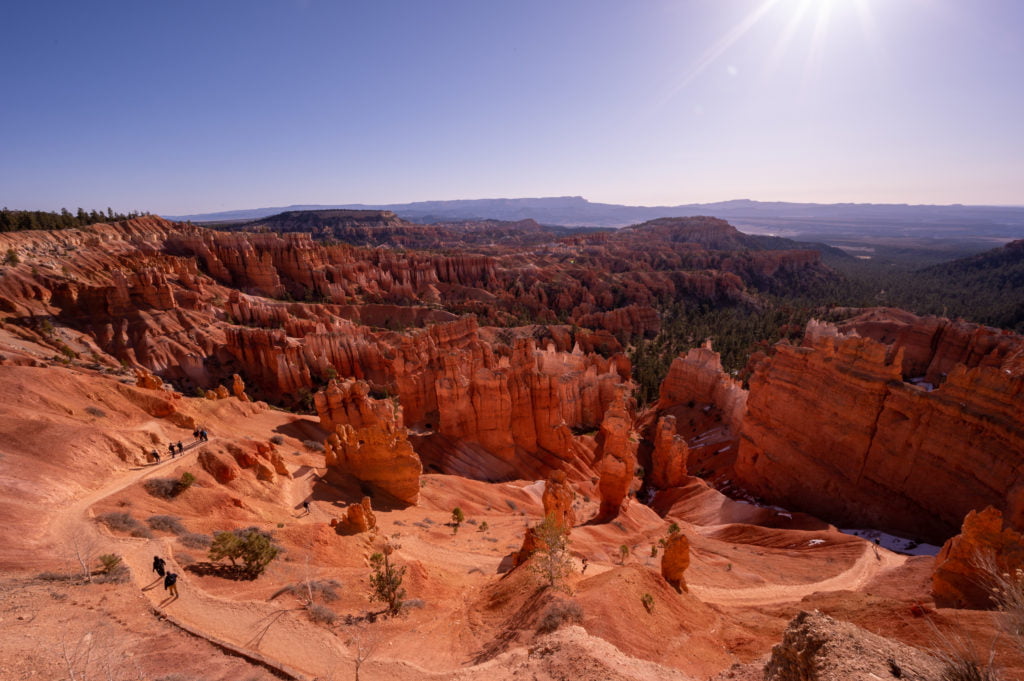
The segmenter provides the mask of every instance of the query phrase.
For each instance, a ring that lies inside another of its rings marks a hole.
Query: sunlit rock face
[[[986,609],[995,608],[998,602],[993,596],[992,590],[998,583],[992,578],[1004,574],[1007,580],[1019,581],[1018,570],[1024,569],[1024,534],[1005,526],[1003,515],[991,506],[980,512],[970,511],[964,520],[960,533],[946,541],[936,559],[932,582],[932,593],[937,605],[944,607]]]
[[[886,322],[876,313],[840,328],[811,321],[800,347],[781,343],[757,365],[751,377],[736,472],[744,487],[768,500],[839,522],[878,527],[940,542],[955,532],[967,512],[991,505],[1003,511],[1011,527],[1024,528],[1024,485],[1019,466],[1024,450],[1024,378],[1021,360],[1024,338],[974,325],[944,323],[933,318],[918,319],[900,312],[898,321]],[[906,369],[933,373],[937,384],[907,382]],[[860,324],[880,341],[858,334]],[[933,342],[920,343],[922,335]]]

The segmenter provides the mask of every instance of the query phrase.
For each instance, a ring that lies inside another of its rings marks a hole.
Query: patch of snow
[[[932,383],[925,381],[925,376],[916,377],[909,379],[910,383],[923,389],[928,392],[934,391],[935,387]]]
[[[727,451],[733,446],[729,445],[715,451],[716,454],[721,453]]]
[[[792,515],[790,513],[786,512],[777,511],[776,514],[777,516],[782,517],[789,519],[792,519]]]
[[[808,541],[808,546],[816,546],[821,545],[826,543],[825,539],[821,539],[815,538],[817,539],[812,539]]]
[[[915,540],[889,534],[873,529],[839,529],[843,533],[854,535],[873,542],[891,551],[906,555],[928,555],[932,556],[937,555],[941,547],[925,543],[921,543]]]

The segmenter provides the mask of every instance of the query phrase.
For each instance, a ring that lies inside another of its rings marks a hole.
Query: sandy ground
[[[226,400],[174,399],[175,410],[204,424],[214,436],[177,459],[147,465],[139,452],[177,440],[192,444],[191,431],[168,416],[155,416],[144,392],[125,384],[126,377],[71,367],[1,366],[0,389],[8,398],[0,409],[0,483],[3,487],[0,568],[0,679],[221,679],[228,681],[271,678],[261,659],[287,678],[352,679],[358,662],[361,679],[706,679],[739,664],[760,664],[796,612],[817,608],[889,636],[927,647],[930,624],[911,614],[918,605],[935,612],[927,593],[931,559],[900,556],[815,521],[774,528],[755,523],[762,511],[747,511],[703,486],[674,497],[666,518],[634,500],[613,523],[586,524],[597,502],[580,502],[583,522],[571,536],[576,570],[560,593],[542,589],[537,576],[526,567],[510,571],[509,555],[520,547],[525,528],[541,519],[541,482],[484,483],[453,476],[424,475],[420,502],[411,508],[377,510],[378,528],[371,534],[339,537],[328,524],[361,496],[357,486],[325,473],[322,457],[301,444],[318,433],[314,419]],[[95,517],[112,512],[127,513],[141,522],[154,515],[174,515],[194,534],[254,525],[272,533],[286,551],[257,580],[237,580],[195,571],[207,558],[171,533],[155,531],[150,539],[111,531]],[[268,441],[275,436],[292,476],[261,483],[249,469],[229,485],[220,485],[196,463],[199,451]],[[399,618],[380,617],[381,605],[368,600],[369,556],[387,541],[397,547],[393,560],[404,567],[409,606]],[[687,593],[678,594],[660,578],[657,543],[677,521],[692,543]],[[278,591],[313,580],[336,580],[337,599],[319,602],[337,617],[332,625],[314,622],[301,599]],[[131,571],[123,584],[84,583],[79,557],[95,572],[102,553],[118,554]],[[196,485],[169,501],[147,494],[143,484],[151,478],[179,478],[184,471],[196,476]],[[170,598],[150,568],[154,555],[162,555],[180,576],[178,598]],[[553,633],[539,632],[542,620],[570,603],[580,610]],[[961,616],[978,636],[992,633],[984,612]],[[453,507],[462,507],[467,520],[456,533],[449,523]],[[622,544],[630,548],[628,559],[618,558]],[[953,615],[934,614],[949,624]]]

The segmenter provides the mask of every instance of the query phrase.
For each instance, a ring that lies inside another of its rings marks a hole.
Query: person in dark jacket
[[[168,572],[164,579],[164,584],[165,590],[169,591],[170,595],[174,597],[178,597],[177,585],[176,585],[178,576],[176,573]]]
[[[153,570],[161,577],[163,577],[165,573],[165,561],[158,556],[154,556],[153,561]]]

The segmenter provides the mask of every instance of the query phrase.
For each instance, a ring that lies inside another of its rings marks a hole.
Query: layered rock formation
[[[308,233],[224,233],[150,217],[57,232],[0,235],[0,243],[15,249],[23,263],[6,269],[0,284],[0,313],[29,329],[42,330],[52,320],[87,335],[98,361],[140,368],[190,394],[199,389],[212,398],[268,399],[287,406],[308,406],[311,395],[334,377],[363,380],[375,394],[397,396],[423,456],[434,469],[487,479],[538,478],[563,469],[574,482],[594,478],[595,440],[585,434],[600,428],[616,390],[628,379],[632,367],[620,352],[626,339],[658,332],[657,306],[668,300],[745,300],[773,274],[801,273],[811,280],[828,275],[813,254],[765,251],[725,223],[707,218],[660,221],[620,232],[563,237],[535,224],[469,224],[422,229],[377,214],[336,216],[366,244],[373,229],[399,230],[427,251],[317,243]],[[531,322],[531,326],[483,329],[468,312],[487,322],[505,325]],[[293,226],[331,217],[291,215],[287,223]],[[405,447],[392,436],[378,434],[379,446]],[[373,439],[349,432],[349,450]],[[444,252],[446,243],[473,250]],[[60,338],[47,341],[60,351]],[[399,493],[413,499],[411,488]]]
[[[831,325],[810,322],[801,347],[781,343],[754,368],[735,472],[745,487],[771,502],[848,524],[868,525],[940,542],[952,534],[969,511],[991,505],[1003,511],[1011,527],[1024,528],[1024,484],[1018,463],[1024,451],[1024,375],[1018,357],[1024,342],[1020,337],[973,326],[973,347],[990,347],[986,356],[951,350],[941,343],[929,347],[930,360],[920,355],[923,349],[899,344],[918,335],[905,328],[889,345],[858,335],[852,326],[846,333]],[[927,366],[946,367],[944,359],[952,354],[972,362],[950,367],[944,381],[936,388],[903,381],[907,352],[914,354],[914,371]],[[965,338],[959,334],[940,334],[939,339]],[[923,326],[935,326],[934,320],[924,319]],[[979,339],[995,335],[990,343]]]
[[[936,604],[942,607],[954,607],[978,609],[992,608],[996,603],[991,590],[1003,581],[1002,574],[1007,581],[1020,582],[1021,576],[1018,571],[1024,569],[1024,534],[1005,526],[1002,514],[991,506],[980,512],[971,511],[964,520],[961,533],[946,541],[936,559],[932,591]]]
[[[746,411],[747,393],[740,382],[723,371],[719,353],[712,350],[710,341],[706,341],[702,347],[690,349],[687,353],[673,360],[668,373],[661,385],[656,410],[661,411],[676,405],[692,403],[714,404],[723,415],[723,421],[735,432],[739,432]]]
[[[422,465],[407,438],[407,431],[403,425],[401,409],[389,400],[374,400],[368,396],[368,389],[365,383],[351,380],[340,383],[332,382],[328,389],[318,396],[318,407],[321,411],[321,424],[334,431],[324,444],[326,465],[341,470],[405,503],[415,504],[419,496],[419,477],[422,472]]]

